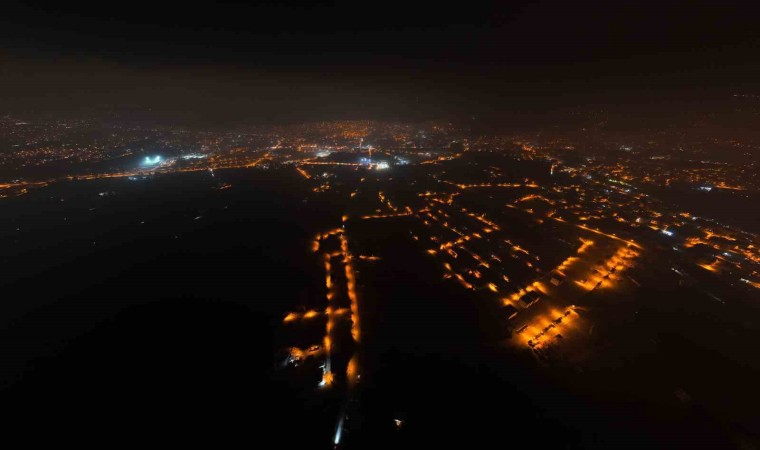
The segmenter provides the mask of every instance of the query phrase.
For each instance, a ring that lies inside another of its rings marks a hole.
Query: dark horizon
[[[559,449],[658,448],[760,449],[757,378],[760,364],[760,260],[760,30],[749,2],[524,0],[459,3],[239,0],[173,3],[8,0],[0,17],[0,282],[0,401],[13,416],[4,429],[22,439],[104,446],[108,440],[193,444],[229,442],[313,449],[490,448],[494,443]]]
[[[85,2],[58,4],[15,2],[2,19],[0,97],[7,111],[72,111],[104,105],[127,105],[216,122],[301,120],[402,118],[411,120],[540,113],[587,105],[670,111],[677,108],[668,105],[726,98],[736,93],[760,93],[759,37],[750,14],[739,5],[709,2],[632,3],[604,5],[593,2],[487,2],[481,5],[423,7],[394,2],[367,9],[350,2],[328,1],[309,6],[300,2],[246,4],[235,2],[176,7],[137,1],[118,11]]]

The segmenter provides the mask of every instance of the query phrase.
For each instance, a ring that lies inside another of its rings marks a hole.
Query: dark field
[[[24,431],[29,439],[74,438],[85,444],[153,440],[174,443],[280,442],[283,446],[330,447],[341,402],[337,392],[317,390],[313,371],[279,371],[277,358],[283,343],[295,337],[282,327],[283,314],[301,306],[318,305],[325,292],[320,262],[308,249],[315,233],[339,225],[342,205],[323,195],[318,202],[291,170],[238,171],[57,184],[2,203],[3,289],[0,375],[3,405],[14,414],[11,430]],[[403,218],[377,223],[348,222],[353,249],[383,257],[378,261],[357,263],[357,279],[361,299],[363,376],[357,396],[349,403],[344,445],[363,448],[451,445],[482,449],[496,443],[527,442],[539,447],[578,448],[640,447],[675,448],[722,448],[752,444],[758,425],[754,409],[759,399],[753,377],[760,365],[751,345],[760,338],[755,306],[721,294],[728,304],[719,304],[703,292],[679,285],[667,261],[650,257],[631,274],[641,282],[657,280],[658,290],[596,292],[583,298],[585,319],[596,324],[593,331],[585,328],[564,359],[538,364],[529,351],[506,344],[512,331],[483,298],[471,296],[451,280],[443,280],[440,268],[410,236],[411,220]],[[514,233],[529,233],[514,215]],[[308,330],[301,341],[314,340]],[[219,191],[222,181],[233,186]]]

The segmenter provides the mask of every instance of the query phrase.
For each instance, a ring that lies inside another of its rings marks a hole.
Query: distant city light
[[[147,166],[152,166],[160,163],[161,161],[161,156],[156,156],[152,158],[151,157],[147,157],[143,160],[142,165]]]
[[[665,234],[669,236],[673,236],[675,234],[671,231],[667,230],[662,230],[662,233]]]
[[[698,189],[703,191],[710,192],[713,188],[711,186],[702,186]]]
[[[380,162],[376,164],[376,169],[379,170],[384,170],[390,168],[390,165],[386,162]]]
[[[332,152],[333,151],[327,150],[319,150],[321,151],[317,151],[316,156],[319,157],[325,157],[329,156]]]
[[[341,440],[344,423],[344,418],[342,415],[339,420],[337,425],[336,430],[334,437],[334,444],[335,446],[339,445]]]
[[[182,155],[182,159],[186,160],[193,159],[202,159],[207,157],[209,155],[204,154],[200,154],[193,153],[193,154]]]

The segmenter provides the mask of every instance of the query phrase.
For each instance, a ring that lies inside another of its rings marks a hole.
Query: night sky
[[[540,110],[586,103],[659,103],[665,98],[684,98],[756,91],[760,72],[760,35],[750,6],[745,2],[674,1],[670,2],[636,1],[595,2],[543,1],[445,2],[420,5],[408,1],[360,2],[352,1],[189,2],[172,4],[140,0],[125,2],[6,2],[0,20],[0,102],[10,111],[64,111],[103,105],[136,106],[215,120],[237,118],[273,120],[345,118],[420,118],[430,116],[499,114],[505,111]]]

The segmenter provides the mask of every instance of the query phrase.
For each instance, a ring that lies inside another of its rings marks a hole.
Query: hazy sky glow
[[[139,106],[221,120],[246,115],[264,120],[287,118],[393,117],[399,114],[426,116],[440,114],[467,115],[570,105],[583,101],[646,102],[755,88],[758,77],[758,36],[752,14],[726,2],[614,2],[487,2],[463,9],[460,5],[413,6],[405,2],[386,2],[373,8],[353,2],[325,1],[314,5],[303,2],[218,2],[214,5],[158,5],[140,0],[115,12],[105,5],[76,2],[11,2],[0,20],[4,32],[0,40],[2,62],[0,97],[8,108],[66,110],[102,103]]]

